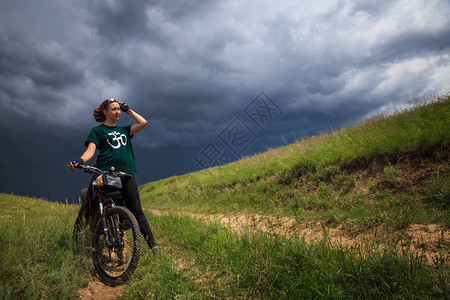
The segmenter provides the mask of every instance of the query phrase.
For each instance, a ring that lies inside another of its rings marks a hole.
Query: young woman
[[[147,122],[142,116],[130,109],[128,105],[112,98],[102,102],[100,106],[94,109],[93,114],[95,121],[104,123],[91,130],[85,142],[86,150],[81,157],[69,163],[68,167],[75,172],[75,166],[85,163],[91,159],[98,149],[96,167],[102,170],[107,170],[114,166],[115,170],[125,172],[133,175],[137,172],[134,154],[131,142],[132,137],[146,126]],[[133,213],[137,220],[141,231],[150,248],[154,251],[162,249],[157,244],[148,223],[142,210],[138,188],[135,178],[132,176],[122,179],[122,188],[120,192],[125,202],[128,209]],[[83,217],[89,223],[92,213],[95,209],[95,204],[90,201],[83,201],[80,211],[75,224],[75,232],[83,226]],[[116,123],[120,118],[122,110],[134,119],[136,123],[130,126],[122,127],[118,126]],[[86,199],[92,199],[92,182],[97,176],[96,174],[91,180],[87,194]]]

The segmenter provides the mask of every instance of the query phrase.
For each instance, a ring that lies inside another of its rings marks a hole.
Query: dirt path
[[[85,300],[99,299],[104,300],[110,300],[117,299],[123,296],[125,291],[126,287],[125,285],[114,287],[110,287],[105,285],[99,281],[91,281],[88,286],[82,289],[78,292],[79,298]]]
[[[353,228],[348,224],[344,223],[336,227],[325,226],[319,222],[310,222],[298,223],[293,217],[282,217],[266,216],[258,214],[235,214],[231,215],[223,214],[206,214],[200,213],[182,212],[181,214],[211,222],[218,222],[235,230],[260,230],[274,234],[291,236],[295,235],[304,237],[306,241],[320,241],[326,233],[332,245],[352,246],[377,238],[382,244],[390,238],[396,239],[400,239],[401,245],[409,248],[410,253],[424,254],[429,262],[432,262],[433,258],[443,253],[448,256],[450,253],[450,228],[447,226],[442,226],[435,224],[411,224],[406,228],[402,230],[392,231],[387,232],[382,226],[368,228],[363,230],[361,229]],[[151,209],[151,212],[156,215],[168,215],[169,211]]]
[[[298,223],[293,217],[280,217],[268,216],[257,214],[209,214],[201,213],[181,212],[181,214],[210,222],[218,222],[223,225],[238,231],[245,230],[260,230],[274,234],[292,236],[292,235],[303,236],[308,241],[316,241],[321,240],[326,232],[330,241],[334,245],[353,246],[376,237],[381,241],[391,238],[399,237],[403,246],[409,245],[409,250],[412,252],[425,255],[430,262],[441,253],[448,256],[450,253],[450,228],[446,226],[442,226],[434,224],[411,224],[405,229],[387,233],[381,226],[362,230],[355,229],[344,223],[336,227],[324,226],[319,222],[312,222]],[[121,298],[126,290],[126,285],[115,287],[110,287],[105,285],[99,281],[93,281],[85,288],[78,292],[80,299],[96,299],[109,300]],[[162,210],[151,209],[150,212],[158,216],[168,215],[173,212]]]

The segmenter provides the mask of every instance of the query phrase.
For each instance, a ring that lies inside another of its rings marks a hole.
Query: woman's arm
[[[85,163],[91,159],[94,155],[97,148],[96,144],[92,142],[89,142],[88,146],[86,150],[80,158],[84,161],[82,162]]]
[[[94,155],[97,148],[96,144],[90,141],[86,150],[80,158],[83,162],[83,164],[90,160]],[[75,167],[73,163],[71,161],[68,166],[68,167],[74,171],[75,171]]]
[[[136,124],[132,125],[130,129],[130,135],[134,135],[135,134],[141,130],[148,124],[147,120],[142,117],[142,116],[130,109],[127,112],[127,114],[131,116],[136,122]]]

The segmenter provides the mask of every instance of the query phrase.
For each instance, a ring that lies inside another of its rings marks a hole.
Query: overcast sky
[[[377,112],[388,112],[408,105],[415,99],[421,99],[450,91],[450,2],[430,0],[380,1],[362,0],[308,1],[302,0],[268,1],[63,1],[0,0],[0,95],[2,135],[0,139],[0,191],[64,201],[65,197],[73,200],[89,179],[88,175],[67,170],[67,162],[80,156],[84,150],[84,141],[90,129],[98,124],[92,119],[92,109],[111,96],[127,103],[150,121],[149,126],[133,138],[140,184],[218,164],[288,143],[307,135],[312,135],[337,127],[354,124]],[[123,114],[120,125],[132,124],[132,118]]]

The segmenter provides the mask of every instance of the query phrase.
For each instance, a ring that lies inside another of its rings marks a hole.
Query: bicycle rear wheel
[[[141,236],[138,224],[134,216],[129,210],[124,207],[117,206],[112,208],[107,209],[105,216],[107,229],[110,243],[108,244],[105,237],[102,220],[98,220],[94,234],[93,245],[93,262],[97,273],[102,281],[106,284],[112,286],[120,285],[127,280],[137,267],[141,252]]]

